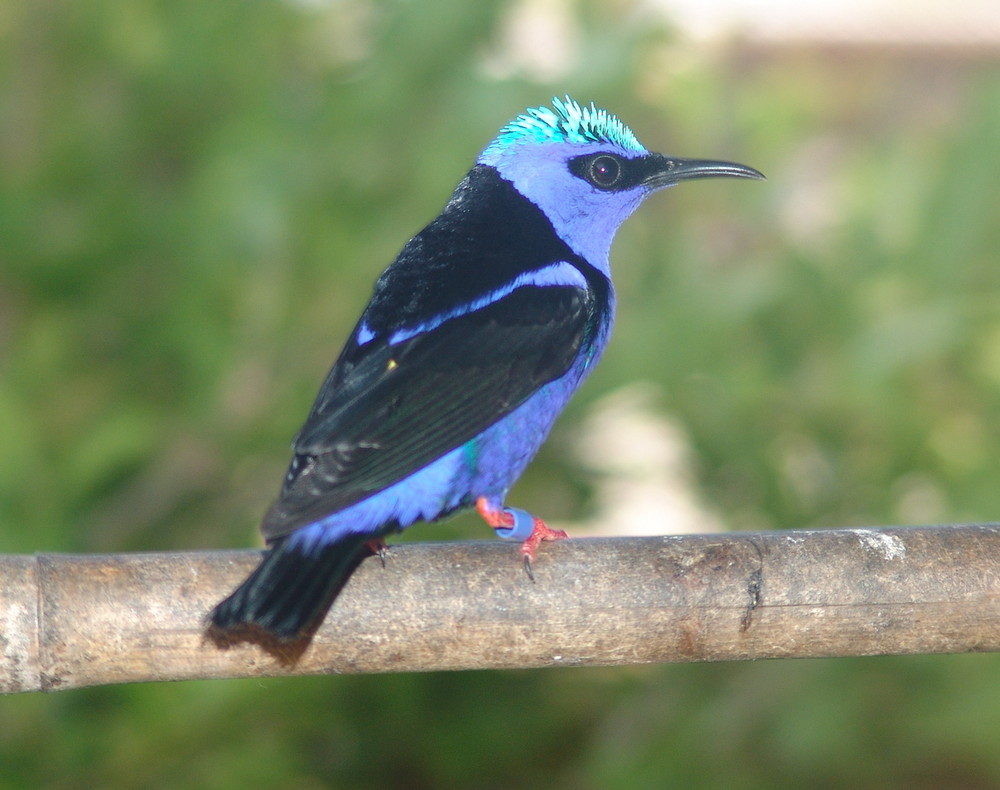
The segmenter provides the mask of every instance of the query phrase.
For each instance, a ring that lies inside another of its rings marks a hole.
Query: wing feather
[[[380,338],[345,351],[326,381],[308,420],[294,442],[295,454],[279,499],[264,518],[263,533],[271,540],[335,511],[341,510],[390,486],[470,440],[517,408],[542,386],[566,374],[594,323],[595,304],[592,292],[576,286],[524,286],[491,303],[393,345]]]

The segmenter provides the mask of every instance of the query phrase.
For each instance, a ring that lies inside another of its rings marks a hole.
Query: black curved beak
[[[650,159],[651,171],[642,181],[643,185],[650,189],[657,189],[673,185],[682,181],[718,177],[732,177],[765,180],[765,176],[755,169],[745,165],[728,161],[670,158],[655,153]]]

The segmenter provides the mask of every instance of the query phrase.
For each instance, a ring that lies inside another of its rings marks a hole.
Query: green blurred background
[[[655,407],[684,430],[694,495],[732,529],[954,522],[1000,519],[1000,68],[988,51],[760,45],[749,41],[692,41],[640,2],[212,2],[53,2],[6,0],[0,17],[0,553],[218,548],[258,545],[256,526],[285,469],[289,441],[379,272],[409,236],[435,215],[483,145],[519,110],[565,92],[616,111],[654,151],[741,160],[767,173],[768,183],[702,182],[654,198],[626,225],[612,252],[619,293],[619,322],[606,357],[514,494],[518,504],[566,523],[591,517],[600,479],[576,457],[574,439],[598,399],[638,380],[655,392]],[[16,696],[0,700],[0,788],[801,788],[983,788],[1000,786],[1000,656],[974,655],[650,667],[179,683]],[[480,523],[465,517],[409,534],[417,540],[486,536]],[[552,38],[531,41],[525,31],[532,6],[547,20]]]

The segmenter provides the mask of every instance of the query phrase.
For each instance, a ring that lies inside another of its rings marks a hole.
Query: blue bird
[[[599,359],[612,327],[615,303],[608,255],[615,231],[649,194],[685,180],[720,176],[763,179],[756,169],[730,162],[676,159],[647,151],[622,121],[596,105],[582,106],[568,97],[529,110],[510,122],[484,150],[436,219],[412,238],[376,282],[372,298],[322,386],[308,418],[293,442],[294,453],[279,496],[261,524],[268,548],[259,567],[209,615],[211,625],[223,633],[255,627],[285,642],[302,636],[318,624],[345,580],[369,550],[382,552],[383,538],[420,520],[432,521],[473,506],[500,537],[518,541],[528,575],[539,543],[567,537],[526,512],[504,506],[505,495],[539,449],[564,406]]]

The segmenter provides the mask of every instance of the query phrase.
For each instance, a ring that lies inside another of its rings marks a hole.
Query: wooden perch
[[[721,535],[569,540],[542,546],[535,568],[537,583],[528,582],[513,545],[496,542],[405,544],[391,548],[384,569],[376,556],[365,560],[342,592],[309,647],[294,661],[245,642],[223,650],[205,637],[203,616],[257,564],[259,552],[245,551],[76,556],[70,555],[0,556],[0,691],[54,690],[123,682],[280,675],[628,664],[795,657],[1000,651],[1000,524],[973,526],[739,533]]]

